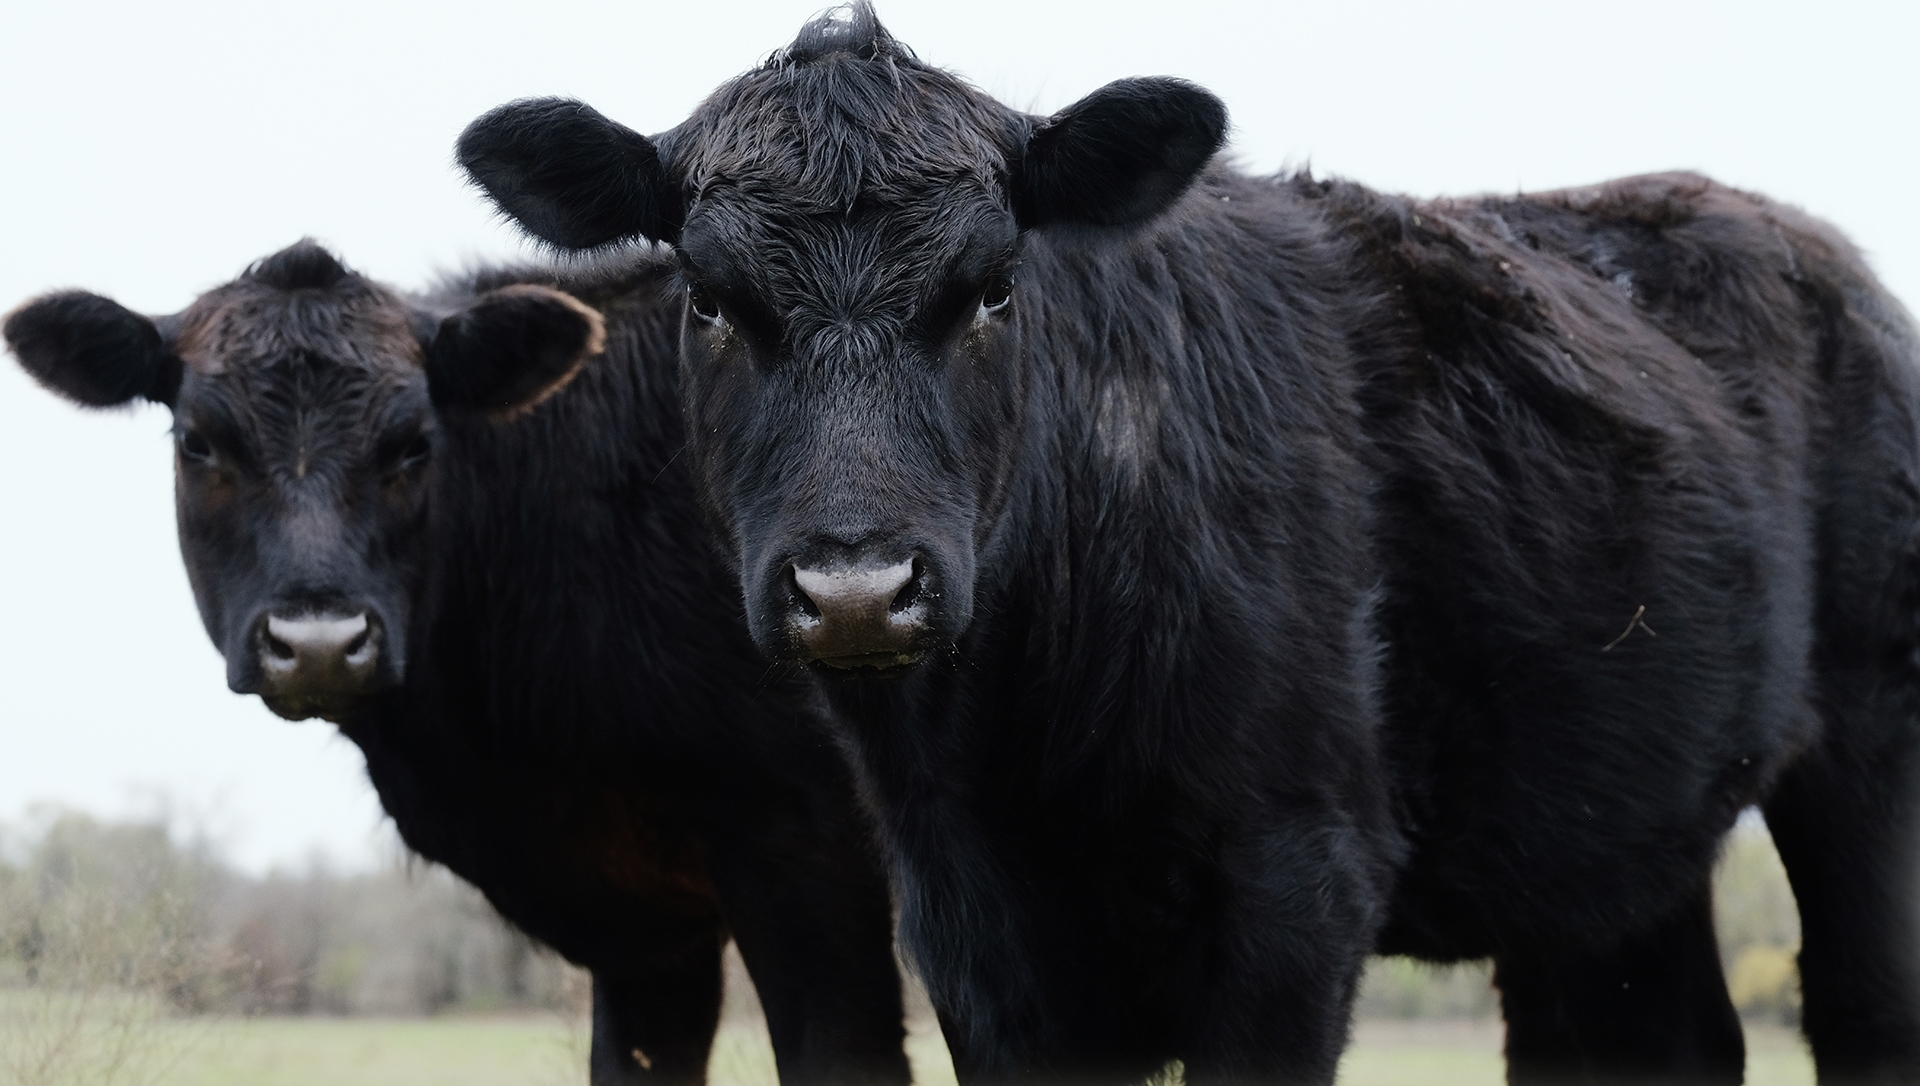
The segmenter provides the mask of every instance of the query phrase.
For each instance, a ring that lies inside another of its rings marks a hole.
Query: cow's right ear
[[[425,366],[430,398],[438,410],[454,416],[505,420],[526,412],[565,386],[577,373],[587,359],[605,350],[605,329],[601,314],[562,291],[523,283],[491,291],[469,307],[443,319],[425,345]]]
[[[643,135],[613,121],[583,103],[567,98],[524,99],[498,107],[471,123],[457,140],[456,161],[504,213],[534,235],[564,249],[585,249],[637,236],[656,241],[672,241],[677,236],[683,213],[678,197],[669,185],[656,146]]]
[[[4,318],[4,338],[23,366],[42,385],[79,404],[91,407],[123,406],[137,397],[173,406],[178,393],[182,372],[180,360],[171,352],[159,325],[153,319],[133,312],[106,297],[71,290],[47,295],[22,305]]]

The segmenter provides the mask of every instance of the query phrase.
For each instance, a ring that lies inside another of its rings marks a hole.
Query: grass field
[[[1342,1086],[1500,1086],[1504,1081],[1504,1065],[1500,1056],[1502,1029],[1497,1021],[1456,1022],[1442,1021],[1373,1021],[1358,1024],[1354,1043],[1343,1061],[1339,1080]],[[1814,1080],[1812,1063],[1797,1032],[1777,1026],[1746,1024],[1748,1054],[1745,1086],[1811,1086]]]
[[[209,1023],[177,1020],[159,1028],[192,1032],[163,1047],[176,1053],[160,1077],[137,1073],[118,1081],[188,1086],[328,1086],[349,1081],[360,1086],[576,1086],[584,1082],[586,1038],[584,1026],[552,1015],[385,1019],[266,1018]],[[1496,1086],[1503,1081],[1499,1024],[1490,1022],[1407,1021],[1362,1023],[1340,1072],[1342,1086]],[[729,1023],[716,1043],[711,1070],[713,1086],[775,1086],[773,1060],[762,1028]],[[1796,1035],[1780,1027],[1749,1027],[1748,1086],[1806,1086],[1813,1081],[1811,1065]],[[937,1034],[922,1027],[909,1041],[918,1082],[924,1086],[951,1086],[952,1067]]]

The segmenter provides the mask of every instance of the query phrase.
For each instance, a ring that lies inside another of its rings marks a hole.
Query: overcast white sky
[[[392,0],[291,4],[181,2],[12,4],[0,22],[0,310],[51,287],[86,286],[146,312],[168,312],[302,234],[330,243],[358,268],[401,285],[420,285],[435,269],[518,250],[449,166],[451,140],[479,112],[517,96],[570,94],[645,132],[671,127],[712,87],[788,41],[820,0],[406,5]],[[1045,0],[881,0],[881,18],[927,60],[961,71],[1014,106],[1048,112],[1115,77],[1185,75],[1221,94],[1234,115],[1234,152],[1259,171],[1301,164],[1391,190],[1437,195],[1556,187],[1651,170],[1690,167],[1803,206],[1846,228],[1908,305],[1920,304],[1920,125],[1920,4],[1634,2],[1049,3]],[[350,866],[368,863],[390,840],[356,750],[321,722],[289,724],[225,690],[222,665],[199,626],[175,547],[164,409],[85,415],[35,388],[9,360],[0,367],[0,821],[49,800],[110,815],[142,812],[159,793],[198,818],[250,869],[299,862],[315,848]]]

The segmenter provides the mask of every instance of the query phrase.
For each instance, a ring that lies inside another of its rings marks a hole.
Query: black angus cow
[[[705,539],[683,469],[673,350],[680,310],[660,261],[648,258],[559,278],[537,270],[483,272],[415,301],[348,271],[323,248],[304,242],[265,259],[177,315],[148,320],[94,294],[50,294],[9,315],[4,334],[25,367],[47,386],[86,406],[108,406],[144,396],[174,409],[181,548],[207,631],[226,656],[230,685],[289,718],[325,715],[361,748],[381,800],[409,847],[473,882],[509,920],[593,973],[593,1082],[703,1082],[720,1001],[722,947],[735,937],[764,1004],[783,1081],[908,1081],[887,887],[842,760],[790,691],[769,682],[737,615],[737,589]],[[606,311],[602,316],[554,287],[565,286]]]
[[[1217,99],[1179,80],[1122,80],[1045,119],[1010,110],[895,44],[863,4],[815,20],[788,49],[714,93],[685,123],[649,140],[572,101],[524,100],[480,118],[460,139],[460,161],[510,216],[555,245],[590,246],[637,234],[676,246],[687,298],[681,351],[695,485],[735,556],[755,640],[821,678],[887,846],[906,948],[925,975],[961,1067],[972,1078],[1139,1078],[1178,1058],[1189,1081],[1330,1082],[1367,952],[1495,961],[1511,1081],[1741,1081],[1744,1043],[1719,970],[1709,907],[1711,862],[1738,810],[1762,802],[1802,909],[1804,1023],[1823,1082],[1920,1082],[1920,836],[1920,377],[1914,328],[1843,238],[1797,212],[1686,174],[1508,199],[1420,202],[1302,176],[1251,178],[1211,162],[1226,121]]]

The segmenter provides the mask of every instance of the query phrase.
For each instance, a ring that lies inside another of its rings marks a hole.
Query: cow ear
[[[43,386],[85,407],[112,407],[126,404],[138,397],[173,406],[181,379],[181,362],[172,354],[157,322],[96,294],[72,291],[50,294],[24,304],[5,317],[3,332],[7,343],[26,370]]]
[[[677,235],[682,215],[677,196],[669,187],[657,148],[650,140],[576,100],[548,98],[522,100],[498,107],[470,124],[457,140],[456,155],[459,164],[502,211],[535,236],[565,249],[584,249],[635,236],[670,242]]]
[[[1169,78],[1136,78],[1113,82],[1042,122],[1029,136],[1023,155],[1014,199],[1016,218],[1023,229],[1059,223],[1127,225],[1151,218],[1173,203],[1224,142],[1227,122],[1226,108],[1216,96],[1186,81]]]
[[[599,313],[564,292],[523,283],[484,294],[475,304],[442,320],[426,346],[426,372],[430,397],[436,408],[450,415],[505,420],[530,410],[570,382],[588,358],[605,350],[605,328]]]

